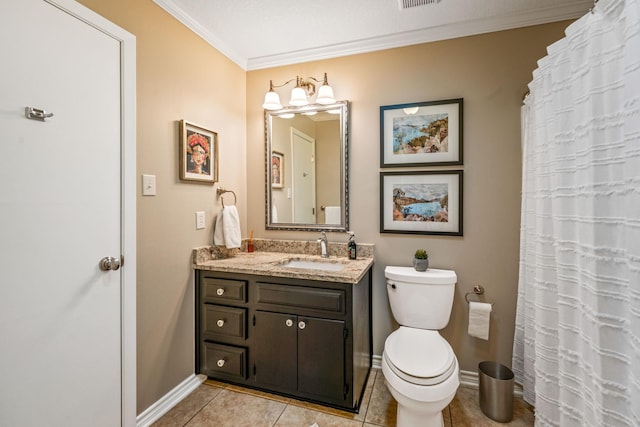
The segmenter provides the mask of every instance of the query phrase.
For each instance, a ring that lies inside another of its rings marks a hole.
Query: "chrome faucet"
[[[328,242],[325,230],[321,232],[321,237],[316,241],[319,242],[321,247],[321,255],[324,259],[329,257],[327,250]]]

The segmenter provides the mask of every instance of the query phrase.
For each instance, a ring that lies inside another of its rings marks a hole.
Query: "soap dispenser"
[[[347,245],[348,249],[348,258],[354,260],[357,258],[357,246],[355,240],[355,233],[351,231],[348,231],[349,236],[349,240]]]

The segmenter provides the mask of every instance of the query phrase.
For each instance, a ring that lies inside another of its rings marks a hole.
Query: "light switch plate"
[[[196,229],[204,229],[205,227],[205,212],[203,211],[199,211],[197,212],[196,213]]]
[[[156,175],[150,175],[142,174],[142,196],[154,196],[157,194],[156,189]]]

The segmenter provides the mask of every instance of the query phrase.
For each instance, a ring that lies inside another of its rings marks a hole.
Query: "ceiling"
[[[527,26],[577,18],[585,14],[593,4],[593,0],[153,0],[160,6],[245,70],[252,70],[342,56]],[[401,9],[400,3],[423,4],[418,6]]]

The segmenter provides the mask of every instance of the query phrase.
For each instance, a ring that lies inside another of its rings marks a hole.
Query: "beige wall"
[[[211,242],[211,221],[220,206],[211,185],[188,184],[178,181],[178,120],[185,118],[219,133],[220,185],[236,191],[243,230],[255,229],[255,237],[315,239],[316,233],[269,231],[264,230],[264,137],[262,99],[270,78],[279,83],[298,75],[319,77],[326,71],[339,99],[350,99],[350,221],[358,241],[376,244],[373,302],[374,354],[381,354],[385,338],[395,326],[388,308],[383,272],[385,265],[409,265],[413,251],[421,246],[429,249],[432,267],[455,269],[459,278],[451,323],[443,333],[453,346],[463,369],[475,371],[477,361],[488,359],[510,364],[517,283],[521,167],[519,109],[537,59],[545,55],[545,47],[562,37],[567,22],[534,27],[246,73],[149,0],[80,0],[80,2],[137,36],[137,164],[138,174],[156,174],[159,195],[143,198],[138,189],[138,340],[138,414],[150,406],[194,372],[193,275],[190,266],[190,250]],[[464,237],[410,236],[379,233],[379,105],[464,97]],[[488,300],[495,302],[489,343],[468,337],[464,296],[476,283],[486,287]],[[206,211],[208,229],[195,231],[195,211]],[[330,241],[347,241],[345,233],[330,233]]]
[[[190,266],[191,248],[211,243],[213,215],[221,208],[212,185],[180,182],[178,174],[178,120],[185,119],[217,132],[219,139],[219,170],[220,186],[236,191],[242,225],[246,224],[246,183],[245,72],[149,0],[79,0],[83,4],[137,36],[137,163],[138,179],[143,174],[157,175],[158,196],[142,197],[138,187],[137,222],[138,267],[137,294],[137,365],[138,413],[142,412],[194,372],[194,312],[193,275]],[[195,230],[195,211],[206,211],[207,230]]]
[[[463,370],[476,371],[478,361],[493,359],[511,366],[511,359],[518,271],[521,169],[520,148],[520,105],[538,58],[544,57],[546,46],[562,37],[568,22],[563,22],[341,58],[248,72],[247,77],[247,131],[248,227],[256,230],[256,237],[308,239],[317,238],[316,233],[264,231],[263,123],[262,100],[271,78],[278,84],[298,75],[319,77],[326,72],[339,100],[350,100],[350,223],[358,242],[375,243],[375,264],[373,298],[373,320],[374,354],[381,355],[385,338],[395,327],[388,305],[383,270],[386,265],[409,265],[415,249],[423,247],[429,250],[431,267],[456,270],[458,282],[451,321],[443,333],[452,345]],[[464,225],[464,237],[380,234],[379,229],[379,107],[385,105],[464,97]],[[466,335],[468,309],[463,296],[477,284],[486,287],[486,298],[494,303],[489,341],[482,341]],[[345,233],[330,233],[330,241],[348,241]]]

